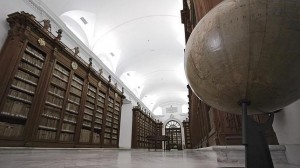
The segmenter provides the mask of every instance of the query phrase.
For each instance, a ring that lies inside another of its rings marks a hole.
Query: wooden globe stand
[[[245,167],[248,168],[274,168],[269,148],[264,134],[264,130],[270,127],[272,127],[272,124],[274,120],[274,113],[270,113],[268,121],[266,123],[262,124],[256,122],[249,117],[248,116],[247,111],[247,107],[251,104],[249,100],[243,99],[238,102],[238,103],[242,108],[242,143],[245,147]]]

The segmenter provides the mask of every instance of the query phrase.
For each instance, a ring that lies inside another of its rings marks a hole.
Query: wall
[[[0,48],[2,48],[4,42],[7,36],[7,33],[9,29],[9,26],[7,22],[6,21],[7,15],[12,13],[20,11],[24,11],[32,14],[37,15],[23,0],[3,0],[5,1],[0,1]]]
[[[300,99],[292,104],[286,107],[280,112],[275,114],[275,118],[274,120],[273,127],[276,133],[279,143],[286,146],[286,153],[289,163],[293,164],[300,165],[300,130],[299,132],[300,124]]]
[[[123,102],[121,113],[120,133],[119,147],[121,148],[125,148],[129,149],[131,148],[132,130],[132,119],[133,111],[132,113],[133,104],[129,101],[125,99]]]

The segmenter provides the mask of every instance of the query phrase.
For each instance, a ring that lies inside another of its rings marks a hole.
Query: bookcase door
[[[55,141],[57,138],[58,129],[60,128],[60,122],[61,124],[63,118],[62,117],[63,105],[66,95],[68,84],[70,73],[70,71],[57,61],[56,62],[53,71],[50,84],[47,95],[46,96],[46,100],[43,108],[41,117],[39,121],[38,130],[36,136],[36,140],[49,141]]]
[[[5,96],[0,114],[0,139],[24,139],[24,132],[25,126],[29,124],[28,122],[27,124],[29,113],[32,112],[33,101],[36,94],[38,84],[41,77],[42,70],[44,69],[44,66],[46,55],[43,51],[40,50],[33,45],[28,43],[23,53],[21,59],[18,63],[17,69],[14,75],[7,95]]]

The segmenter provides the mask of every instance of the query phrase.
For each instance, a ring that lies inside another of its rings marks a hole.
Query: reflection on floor
[[[22,148],[0,148],[0,167],[3,168],[216,168],[221,166],[211,160],[205,155],[198,151],[190,150],[176,151],[178,150],[165,151],[132,150],[108,149],[44,149]],[[285,166],[275,166],[278,168],[297,168],[294,166]]]

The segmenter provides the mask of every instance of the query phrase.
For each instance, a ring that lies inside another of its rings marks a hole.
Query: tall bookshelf
[[[191,140],[190,129],[190,125],[188,117],[187,119],[182,122],[183,124],[185,139],[185,148],[187,149],[191,149],[192,147]]]
[[[133,124],[132,131],[132,148],[148,148],[149,146],[149,144],[147,140],[147,136],[154,136],[156,135],[161,136],[162,134],[162,123],[157,122],[157,121],[150,116],[151,115],[146,113],[139,107],[137,106],[133,108],[133,115],[132,126]],[[157,147],[158,149],[161,148],[161,144],[158,144]],[[154,148],[154,144],[151,144],[150,148]],[[160,126],[161,124],[161,128]]]
[[[119,90],[100,74],[89,64],[85,62],[70,49],[61,42],[52,34],[46,30],[36,21],[34,16],[24,12],[18,13],[18,12],[9,15],[7,20],[10,26],[10,31],[0,54],[0,75],[1,79],[0,84],[0,146],[32,146],[55,147],[118,147],[119,137],[119,128],[120,122],[122,101],[124,97],[123,93]]]

